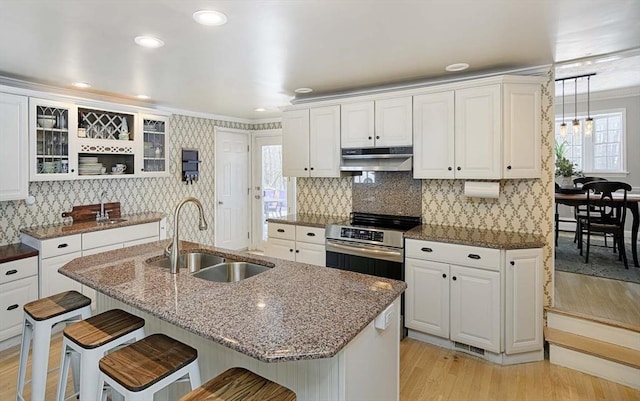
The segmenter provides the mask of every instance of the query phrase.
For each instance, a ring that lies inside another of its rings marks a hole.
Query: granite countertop
[[[84,221],[66,224],[59,224],[46,226],[26,228],[20,229],[21,233],[25,234],[40,240],[50,239],[70,235],[110,229],[159,221],[167,215],[163,213],[153,212],[122,215],[121,218],[127,220],[116,223],[100,223],[93,220],[89,221]]]
[[[8,262],[22,259],[35,256],[38,256],[39,252],[35,249],[28,246],[20,243],[19,243],[0,246],[0,264]]]
[[[293,214],[280,218],[270,218],[266,220],[269,222],[296,225],[301,225],[311,227],[323,228],[327,225],[349,220],[349,216],[332,216],[308,214]]]
[[[404,282],[323,267],[287,261],[190,243],[183,243],[182,250],[201,250],[237,260],[273,266],[270,270],[236,283],[220,283],[207,281],[193,277],[183,269],[176,275],[169,274],[168,269],[152,266],[145,262],[151,258],[159,258],[169,240],[156,242],[75,259],[58,270],[64,275],[120,301],[194,333],[264,362],[327,358],[335,355],[403,292],[406,287]]]
[[[545,238],[541,235],[491,230],[449,226],[428,225],[424,224],[405,232],[404,237],[408,239],[424,240],[482,247],[488,248],[505,249],[519,249],[540,248],[545,246]]]

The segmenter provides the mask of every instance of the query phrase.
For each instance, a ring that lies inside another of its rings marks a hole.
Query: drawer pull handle
[[[62,243],[64,244],[60,244],[56,247],[58,248],[59,248],[59,249],[68,247],[68,244],[66,243]]]
[[[420,251],[427,252],[433,252],[432,248],[424,247],[420,249],[422,250]]]
[[[480,255],[474,254],[469,254],[468,257],[469,258],[477,260],[480,260],[481,259]]]
[[[282,233],[286,232],[285,231],[284,229],[277,229],[277,232]]]
[[[313,237],[317,234],[310,232],[305,235],[312,237]]]
[[[17,273],[17,270],[15,269],[13,269],[8,271],[4,274],[7,275],[12,275]]]
[[[17,308],[18,308],[19,305],[18,304],[15,304],[11,305],[8,307],[7,308],[8,311],[13,310]]]

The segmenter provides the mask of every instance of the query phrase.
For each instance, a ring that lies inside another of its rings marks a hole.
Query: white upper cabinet
[[[490,85],[458,90],[455,93],[455,162],[456,178],[471,179],[496,179],[501,178],[501,160],[500,156],[502,131],[501,126],[501,84]]]
[[[309,119],[309,109],[303,109],[305,110],[283,111],[282,129],[283,135],[283,175],[289,177],[309,177],[309,130],[310,126]]]
[[[503,85],[503,100],[504,104],[503,117],[503,153],[504,157],[502,173],[504,178],[541,178],[541,84],[525,84],[509,83]]]
[[[342,104],[341,109],[341,148],[360,148],[383,147],[412,146],[413,139],[412,132],[412,96],[406,97]]]
[[[286,111],[283,114],[283,175],[290,177],[340,177],[340,107],[336,105],[309,109]]]
[[[454,91],[444,92],[415,96],[413,100],[414,142],[414,169],[413,178],[455,178],[454,161]]]
[[[27,97],[9,94],[0,93],[0,144],[0,172],[0,201],[5,201],[23,199],[28,196],[29,173],[28,144],[28,104]]]
[[[349,103],[341,105],[341,148],[365,148],[374,146],[374,138],[375,134],[374,121],[374,101],[366,101],[368,102]]]
[[[533,77],[510,77],[497,83],[468,87],[460,86],[448,91],[430,93],[414,96],[413,118],[414,130],[414,178],[431,179],[490,179],[539,178],[541,174],[541,88],[540,79]]]
[[[169,148],[168,137],[169,139],[168,125],[168,119],[164,116],[140,114],[135,132],[142,135],[142,140],[136,141],[138,148],[136,152],[135,166],[139,170],[135,173],[146,176],[168,176],[169,172],[169,162],[167,152]]]
[[[398,98],[386,99],[375,101],[375,147],[381,147],[412,146],[413,137],[412,132],[412,96]]]

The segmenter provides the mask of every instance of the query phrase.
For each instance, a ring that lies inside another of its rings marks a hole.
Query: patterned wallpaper
[[[173,209],[182,198],[189,196],[197,197],[203,204],[206,217],[209,223],[209,230],[201,232],[197,229],[198,214],[195,205],[186,205],[181,211],[180,238],[206,244],[214,243],[214,138],[214,128],[218,127],[248,130],[256,130],[280,128],[280,123],[270,123],[252,124],[192,117],[181,115],[172,115],[170,121],[172,133],[169,146],[171,176],[167,178],[138,178],[37,182],[30,183],[29,191],[36,199],[36,203],[28,207],[24,201],[0,202],[0,245],[19,242],[19,228],[63,223],[71,220],[60,217],[62,212],[71,210],[74,205],[99,203],[99,197],[102,190],[107,192],[106,202],[120,201],[123,214],[151,211],[164,212],[169,216],[167,228],[169,237],[173,235]],[[181,180],[181,151],[182,147],[199,149],[202,162],[199,182],[192,185],[184,185]]]
[[[424,222],[436,224],[528,233],[543,235],[547,240],[543,252],[545,306],[552,305],[553,289],[553,205],[554,157],[553,152],[554,140],[553,125],[554,113],[553,109],[554,81],[553,69],[549,69],[542,93],[542,179],[502,180],[498,199],[484,199],[468,198],[463,195],[464,180],[422,180],[422,218]],[[298,180],[298,212],[334,215],[348,215],[353,197],[351,185],[352,178],[307,178]]]

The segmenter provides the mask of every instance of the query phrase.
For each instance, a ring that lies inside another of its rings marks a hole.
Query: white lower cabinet
[[[67,263],[77,258],[118,249],[126,247],[159,240],[165,236],[164,229],[166,225],[164,219],[159,221],[109,229],[42,240],[23,234],[21,238],[23,243],[40,251],[39,259],[38,280],[39,298],[47,297],[64,291],[75,290],[95,300],[96,296],[95,290],[85,286],[59,273],[58,269]]]
[[[268,229],[269,237],[265,249],[265,255],[286,260],[293,261],[321,266],[326,266],[325,235],[325,229],[316,227],[275,223],[270,222]]]
[[[38,258],[34,255],[33,257],[25,258],[0,264],[0,341],[19,335],[22,331],[23,315],[23,308],[25,304],[38,298],[38,283],[37,272]]]
[[[405,293],[405,326],[417,332],[435,336],[500,355],[506,354],[505,358],[494,358],[496,362],[511,363],[539,360],[543,357],[542,320],[543,301],[542,280],[542,249],[501,250],[444,243],[407,239],[405,248],[406,254],[405,264],[407,289]],[[521,354],[510,361],[507,356]]]

